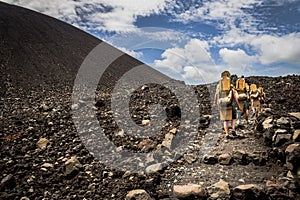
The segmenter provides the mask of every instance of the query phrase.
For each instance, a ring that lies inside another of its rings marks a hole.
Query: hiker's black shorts
[[[237,110],[238,106],[237,103],[233,103],[232,108],[232,120],[237,119]]]

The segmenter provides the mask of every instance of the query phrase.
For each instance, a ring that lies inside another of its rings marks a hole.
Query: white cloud
[[[188,10],[182,13],[176,15],[178,21],[184,22],[186,23],[192,21],[202,21],[206,20],[210,21],[210,20],[223,22],[225,23],[218,23],[219,27],[223,29],[230,29],[236,25],[234,23],[236,19],[240,19],[243,25],[248,27],[255,21],[252,16],[244,12],[243,9],[248,8],[252,8],[254,4],[258,4],[262,1],[258,0],[226,0],[220,1],[207,1],[197,8],[192,7]]]
[[[142,52],[138,52],[124,48],[125,47],[116,47],[115,45],[115,47],[129,55],[137,59],[141,58],[143,55],[143,53]]]
[[[219,76],[217,75],[221,71],[223,67],[217,66],[214,63],[212,59],[209,51],[210,51],[208,43],[206,41],[202,41],[198,39],[190,39],[187,43],[183,48],[178,47],[170,48],[163,52],[162,56],[162,60],[155,60],[154,64],[157,69],[164,69],[164,73],[167,73],[167,75],[176,73],[181,75],[181,79],[188,83],[193,84],[206,83],[218,80]]]
[[[225,48],[219,50],[219,53],[224,62],[228,64],[230,67],[230,68],[234,69],[234,68],[243,70],[244,69],[251,66],[251,64],[258,60],[257,59],[256,56],[251,56],[247,55],[244,50],[240,49],[234,50],[232,50]]]
[[[38,0],[4,0],[5,2],[25,7],[62,20],[86,30],[90,28],[97,30],[123,32],[130,31],[134,31],[136,28],[134,24],[139,16],[148,16],[152,14],[156,14],[163,12],[168,3],[168,0],[137,0],[139,1],[133,0],[89,0],[91,1],[79,0],[75,1],[71,0],[55,0],[46,2]],[[77,12],[77,8],[82,8],[83,12],[79,14]],[[81,25],[81,20],[86,21]],[[101,12],[95,12],[98,8]]]
[[[259,51],[260,55],[260,60],[262,64],[269,64],[281,62],[284,62],[292,64],[300,64],[300,33],[293,33],[286,35],[279,37],[280,36],[264,35],[257,37],[251,41],[251,45],[253,45]]]
[[[156,67],[160,67],[167,68],[173,71],[173,72],[180,73],[183,69],[185,66],[190,65],[196,66],[202,63],[210,62],[212,60],[209,51],[209,47],[207,42],[206,41],[202,41],[198,39],[192,39],[182,48],[178,47],[170,48],[164,51],[162,55],[163,60],[155,60],[154,63]]]
[[[60,19],[72,24],[72,23],[76,23],[80,18],[76,13],[75,7],[81,5],[81,3],[70,0],[60,0],[46,1],[48,2],[37,0],[4,0],[4,2],[17,5],[23,7],[34,10],[41,13]]]

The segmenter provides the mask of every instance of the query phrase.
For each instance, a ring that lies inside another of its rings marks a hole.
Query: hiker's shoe
[[[240,120],[237,120],[237,125],[241,124],[240,123]]]
[[[234,131],[233,129],[231,133],[233,136],[237,136],[235,129]]]

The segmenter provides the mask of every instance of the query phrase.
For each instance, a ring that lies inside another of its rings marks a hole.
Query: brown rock
[[[145,139],[141,141],[140,141],[138,145],[138,148],[143,150],[148,151],[155,148],[157,144],[157,142],[150,139]]]
[[[233,189],[231,198],[234,199],[238,200],[251,199],[267,200],[268,198],[266,194],[264,192],[262,188],[257,185],[253,184],[248,184],[246,185],[240,185],[236,187]]]
[[[46,149],[47,145],[49,141],[48,139],[44,138],[40,138],[37,144],[40,149]]]
[[[129,192],[128,193],[125,198],[125,200],[154,200],[151,197],[145,190],[141,189],[136,189],[138,190],[133,190]]]
[[[272,121],[273,121],[272,117],[267,117],[269,118],[266,118],[262,124],[263,125],[263,129],[266,130],[272,127],[273,126]]]
[[[274,145],[277,146],[281,146],[287,142],[288,142],[290,141],[292,136],[290,135],[292,134],[277,134],[276,137]]]
[[[190,183],[186,185],[174,185],[173,190],[173,192],[176,198],[181,199],[197,198],[205,198],[207,195],[205,189],[201,186],[196,184],[192,184]]]
[[[300,119],[300,112],[291,112],[293,113],[288,113],[291,115],[299,119]]]
[[[145,169],[146,173],[146,174],[150,174],[158,172],[162,170],[164,170],[162,169],[166,166],[162,163],[156,163],[158,164],[154,164],[149,166]]]
[[[197,156],[193,154],[185,154],[184,157],[185,161],[189,163],[190,164],[196,161],[197,160]]]
[[[234,161],[238,163],[239,164],[244,165],[248,165],[252,160],[248,153],[243,150],[236,150],[238,151],[234,151],[233,156]]]
[[[222,180],[220,180],[220,181],[211,186],[207,188],[209,195],[210,198],[213,199],[229,199],[230,192],[229,185],[228,183]]]
[[[162,145],[169,148],[170,150],[172,142],[172,141],[174,137],[175,136],[171,133],[167,133],[165,136],[165,138],[163,142],[162,141]]]
[[[71,178],[75,176],[83,166],[82,165],[79,161],[76,156],[74,156],[69,159],[65,162],[65,174]]]
[[[297,173],[297,171],[300,166],[300,144],[298,143],[296,144],[292,144],[287,147],[285,151],[286,155],[286,164],[288,169],[295,173]]]
[[[290,125],[289,119],[285,117],[282,117],[277,120],[277,124],[282,125]]]
[[[149,120],[142,120],[142,125],[146,126],[150,126],[151,125],[151,121]]]
[[[217,163],[218,161],[219,160],[215,157],[211,155],[206,155],[202,158],[202,162],[206,164],[210,164],[213,165]]]
[[[221,154],[218,158],[218,162],[223,165],[230,165],[232,161],[232,158],[230,154],[226,153],[227,154]]]
[[[177,132],[177,128],[174,128],[169,131],[169,132],[173,134],[176,134]]]
[[[300,129],[298,129],[294,131],[293,136],[293,140],[296,142],[300,142]]]

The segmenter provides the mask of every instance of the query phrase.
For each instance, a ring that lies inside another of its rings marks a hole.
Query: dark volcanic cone
[[[72,119],[72,94],[74,82],[82,64],[88,54],[99,44],[104,44],[102,41],[72,26],[50,17],[22,8],[4,3],[0,3],[0,111],[0,199],[20,199],[25,196],[34,199],[46,198],[53,199],[86,198],[91,199],[123,199],[128,191],[137,188],[147,189],[153,196],[157,196],[155,183],[160,180],[155,176],[148,180],[138,175],[131,176],[127,175],[123,177],[123,172],[117,171],[101,164],[85,147],[78,135]],[[91,107],[96,110],[100,125],[106,127],[108,138],[113,141],[116,146],[127,147],[134,147],[130,150],[140,150],[144,146],[138,147],[135,138],[130,136],[119,134],[111,115],[109,115],[111,90],[119,78],[130,70],[143,63],[109,46],[111,53],[118,52],[120,56],[111,63],[99,81],[98,90],[92,98],[95,102]],[[137,122],[141,124],[143,119],[141,116],[148,113],[144,101],[131,101],[141,107],[136,114]],[[173,107],[177,108],[176,98],[172,98],[174,102],[164,102],[172,108],[168,109],[170,118],[178,119],[180,112],[173,112]],[[155,77],[167,77],[147,66],[143,66],[145,71]],[[157,94],[164,90],[164,98],[168,99],[173,93],[157,85]],[[153,145],[147,149],[155,148],[156,143],[161,141],[165,136],[161,134],[153,138]],[[89,100],[84,99],[73,106],[79,108],[84,107]],[[153,91],[152,85],[146,86],[140,90]],[[154,100],[159,102],[160,96],[154,96]],[[133,98],[144,98],[137,93]],[[100,61],[99,67],[103,67]],[[153,96],[149,93],[149,99]],[[142,145],[146,141],[140,141]]]
[[[50,17],[22,8],[10,5],[4,3],[0,3],[0,45],[1,89],[1,93],[5,92],[7,84],[11,84],[18,87],[30,87],[42,84],[49,84],[53,85],[60,83],[67,85],[72,85],[78,70],[84,59],[92,49],[102,41],[72,26]],[[142,63],[125,54],[113,63],[112,68],[109,74],[113,74],[113,76],[118,76],[133,67]]]

